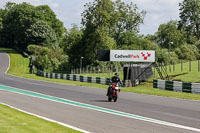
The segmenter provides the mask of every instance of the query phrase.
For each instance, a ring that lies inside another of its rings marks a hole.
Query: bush
[[[183,59],[183,54],[180,48],[176,48],[174,52],[175,52],[179,59]]]
[[[179,57],[179,59],[188,60],[194,60],[199,59],[199,52],[198,48],[194,45],[191,45],[185,44],[180,46],[180,50],[176,49],[175,53],[176,51],[176,53]]]
[[[170,58],[169,51],[166,49],[160,49],[156,50],[156,62],[161,63],[165,63],[165,64],[169,63],[170,59],[169,56]]]
[[[49,48],[35,45],[29,45],[27,49],[28,51],[29,52],[35,56],[35,61],[34,59],[33,63],[36,67],[36,68],[44,71],[47,72],[62,71],[64,69],[65,71],[67,66],[62,66],[68,64],[68,59],[66,55],[64,55],[62,49],[58,48],[58,47],[54,49]]]
[[[179,59],[176,53],[174,52],[169,52],[169,62],[167,63],[174,64],[179,62]]]

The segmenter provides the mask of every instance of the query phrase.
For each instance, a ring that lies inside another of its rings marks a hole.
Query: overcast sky
[[[179,3],[183,1],[184,0],[121,0],[127,3],[133,2],[133,3],[137,4],[138,7],[140,11],[144,9],[147,13],[144,20],[144,24],[140,26],[140,33],[145,35],[150,34],[154,34],[157,30],[160,24],[166,23],[171,20],[179,20]],[[84,7],[85,3],[91,2],[94,0],[0,0],[0,8],[4,8],[5,4],[9,1],[17,3],[26,2],[36,6],[41,5],[49,5],[51,8],[55,13],[59,19],[63,22],[65,27],[67,28],[71,28],[71,24],[75,23],[76,24],[80,26],[81,18],[81,13],[84,11]]]

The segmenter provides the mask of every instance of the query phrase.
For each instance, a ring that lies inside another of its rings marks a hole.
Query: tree
[[[177,21],[170,21],[166,24],[161,24],[158,29],[158,30],[155,35],[156,35],[157,41],[157,42],[161,47],[166,48],[170,50],[174,49],[178,47],[183,44],[186,40],[184,38],[184,32],[180,30],[178,30],[178,25]]]
[[[53,47],[53,45],[55,45],[57,40],[56,35],[54,31],[46,22],[42,21],[39,21],[30,26],[30,28],[26,30],[26,38],[28,43],[29,41],[29,44],[35,44],[44,46]]]
[[[2,22],[2,18],[0,16],[0,29],[1,31],[3,27]]]
[[[179,11],[180,9],[180,18],[181,20],[179,22],[179,28],[183,28],[187,33],[189,35],[193,35],[197,37],[199,40],[200,38],[200,0],[184,0],[183,2],[179,4],[180,8]]]
[[[17,46],[24,49],[26,48],[27,44],[25,41],[25,31],[33,24],[39,19],[35,11],[34,10],[34,6],[31,5],[26,3],[21,3],[23,4],[6,4],[10,7],[5,8],[8,9],[8,12],[5,18],[4,20],[3,18],[3,27],[6,35],[6,39],[9,40],[9,44],[13,46]]]
[[[0,16],[0,46],[3,40],[3,36],[1,35],[3,35],[2,30],[3,27],[2,22],[2,18]]]
[[[131,50],[157,50],[159,49],[158,45],[153,42],[141,37],[132,37],[132,41],[131,41],[132,43],[128,45],[124,45],[119,49],[123,49],[128,50],[126,49]]]
[[[150,40],[148,41],[156,42],[157,38],[156,35],[147,34],[145,37],[145,39]]]
[[[122,40],[124,36],[120,36],[124,33],[129,36],[131,33],[134,37],[139,31],[139,26],[143,23],[144,17],[146,13],[144,10],[140,12],[139,13],[137,5],[131,2],[130,4],[126,4],[120,0],[116,0],[114,5],[114,9],[115,9],[113,18],[114,26],[113,25],[114,33],[114,37],[116,41],[118,46],[122,45],[124,42]],[[126,31],[127,33],[127,34],[125,33]]]
[[[35,29],[41,27],[38,25],[38,21],[42,21],[47,23],[46,24],[51,28],[52,38],[54,33],[55,34],[57,42],[58,41],[62,40],[64,34],[65,28],[63,27],[63,23],[56,18],[56,16],[52,10],[47,6],[40,6],[36,7],[31,5],[27,3],[17,4],[8,2],[5,9],[6,11],[6,15],[4,19],[3,20],[3,30],[6,37],[7,38],[5,39],[10,41],[8,42],[10,46],[15,46],[19,47],[24,50],[26,49],[27,45],[33,42],[37,42],[38,40],[33,41],[34,37],[36,39],[33,35],[31,40],[29,35],[28,37],[27,34],[32,29],[34,24],[34,31],[40,31],[41,33],[41,29]],[[50,38],[50,43],[52,42]],[[48,38],[50,37],[49,35]]]
[[[85,28],[83,32],[83,36],[82,47],[81,45],[82,53],[81,51],[83,57],[87,58],[87,60],[86,65],[91,64],[98,65],[96,64],[97,60],[97,56],[98,50],[103,49],[110,49],[115,48],[115,42],[111,36],[110,34],[110,30],[112,26],[113,23],[112,23],[114,8],[113,4],[115,4],[110,0],[96,0],[92,3],[86,4],[85,7],[87,8],[82,14],[82,23]]]
[[[82,39],[83,33],[81,29],[79,29],[77,25],[73,24],[71,29],[69,29],[68,33],[67,31],[64,39],[65,41],[63,42],[66,42],[62,45],[64,45],[63,47],[65,52],[68,53],[71,48],[72,47],[76,44],[78,44]]]
[[[124,46],[128,46],[134,44],[136,44],[136,42],[139,38],[135,32],[129,31],[125,31],[127,32],[120,33],[117,40],[117,47],[119,48]]]
[[[5,10],[7,11],[11,10],[15,5],[16,7],[16,3],[12,2],[7,2],[5,6]]]
[[[6,45],[5,44],[5,40],[3,28],[3,20],[6,14],[6,11],[2,9],[0,9],[0,44]]]
[[[119,0],[115,2],[111,0],[94,0],[94,2],[90,2],[85,5],[86,9],[82,14],[82,23],[84,28],[83,33],[83,38],[82,45],[81,47],[83,51],[81,56],[83,56],[87,58],[87,63],[85,64],[98,64],[97,57],[98,50],[103,49],[116,49],[117,47],[121,47],[122,44],[126,44],[128,40],[123,40],[124,35],[130,36],[125,38],[131,40],[130,37],[132,35],[138,33],[139,29],[139,25],[143,22],[143,17],[145,13],[143,10],[140,14],[140,12],[138,12],[137,6],[132,3],[129,5],[124,3]],[[127,34],[123,34],[126,33],[127,31]]]
[[[40,19],[44,21],[53,29],[56,34],[57,38],[59,42],[62,40],[64,33],[66,30],[66,28],[64,28],[63,23],[64,22],[62,22],[58,19],[57,19],[55,14],[52,10],[48,5],[40,5],[42,6],[37,6],[36,9],[37,12],[38,10],[40,17]]]
[[[77,25],[73,25],[73,26],[66,35],[64,39],[65,41],[65,43],[63,47],[66,54],[69,55],[69,63],[70,67],[76,68],[79,67],[80,63],[79,64],[80,60],[82,54],[83,56],[82,50],[83,52],[82,47],[82,45],[83,33],[81,29],[79,29]]]

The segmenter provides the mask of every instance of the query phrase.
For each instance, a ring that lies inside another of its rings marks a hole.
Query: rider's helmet
[[[117,78],[119,75],[119,73],[116,72],[115,75]]]

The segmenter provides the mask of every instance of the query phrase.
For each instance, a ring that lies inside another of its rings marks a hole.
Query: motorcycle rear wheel
[[[112,97],[109,97],[108,95],[108,101],[111,102],[112,101]]]
[[[118,97],[116,94],[113,99],[115,103],[117,101]]]

